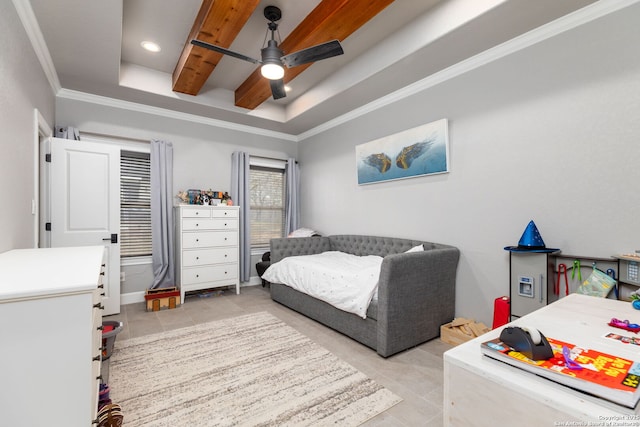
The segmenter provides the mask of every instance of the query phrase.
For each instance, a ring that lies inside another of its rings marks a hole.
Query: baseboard
[[[146,301],[144,299],[145,294],[144,290],[139,292],[134,292],[123,294],[120,295],[120,299],[121,305],[125,305],[137,303]]]
[[[245,286],[252,286],[261,285],[262,283],[262,279],[258,276],[251,276],[249,282],[245,282],[240,286],[244,285]]]
[[[125,305],[137,303],[144,302],[145,291],[137,291],[135,292],[126,293],[120,295],[120,301],[121,305]],[[240,285],[241,288],[244,287],[260,285],[263,284],[259,276],[252,276],[248,282],[242,282]]]

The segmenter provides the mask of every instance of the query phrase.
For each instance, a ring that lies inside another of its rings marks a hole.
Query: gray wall
[[[456,315],[475,318],[491,325],[494,298],[509,294],[509,255],[502,247],[516,244],[530,219],[535,221],[548,247],[560,248],[567,254],[604,257],[640,249],[639,234],[640,205],[637,190],[640,179],[640,150],[637,145],[640,132],[640,56],[636,47],[640,36],[640,6],[634,6],[538,44],[361,117],[300,143],[303,225],[327,234],[346,233],[404,237],[453,244],[461,249],[456,298]],[[449,118],[451,173],[358,187],[355,168],[355,145],[440,119]]]
[[[34,198],[34,131],[34,109],[38,109],[49,125],[53,127],[54,115],[54,94],[44,74],[13,5],[10,0],[0,0],[0,126],[2,130],[0,140],[0,219],[0,253],[15,248],[29,248],[34,246],[34,218],[31,211],[31,203]]]
[[[237,150],[243,150],[253,155],[280,158],[297,157],[298,144],[294,142],[211,126],[91,103],[63,98],[56,98],[56,124],[64,126],[73,126],[79,128],[81,132],[110,135],[118,137],[139,139],[143,140],[160,139],[172,142],[174,149],[174,194],[181,190],[194,189],[210,189],[224,191],[230,191],[231,153]],[[150,285],[153,277],[150,265],[123,266],[126,279],[120,291],[124,294],[143,291]],[[260,257],[256,256],[253,265]]]

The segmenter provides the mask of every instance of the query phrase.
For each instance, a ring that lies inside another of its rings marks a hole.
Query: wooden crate
[[[175,287],[166,288],[147,289],[145,294],[146,306],[146,311],[158,311],[165,308],[168,309],[173,309],[180,305],[181,301],[180,296],[180,291]]]
[[[440,338],[444,342],[455,346],[461,344],[490,331],[490,328],[480,322],[475,322],[474,320],[462,318],[455,318],[452,322],[442,325],[440,330],[441,334]]]

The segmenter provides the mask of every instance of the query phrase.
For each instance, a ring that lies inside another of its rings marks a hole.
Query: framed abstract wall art
[[[401,179],[449,172],[448,119],[442,119],[356,146],[356,159],[358,184],[368,184],[391,180]]]

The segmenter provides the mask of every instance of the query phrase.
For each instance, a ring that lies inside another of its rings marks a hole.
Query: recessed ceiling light
[[[161,49],[159,45],[153,42],[149,41],[143,41],[142,40],[141,45],[145,50],[152,52],[159,52]]]

